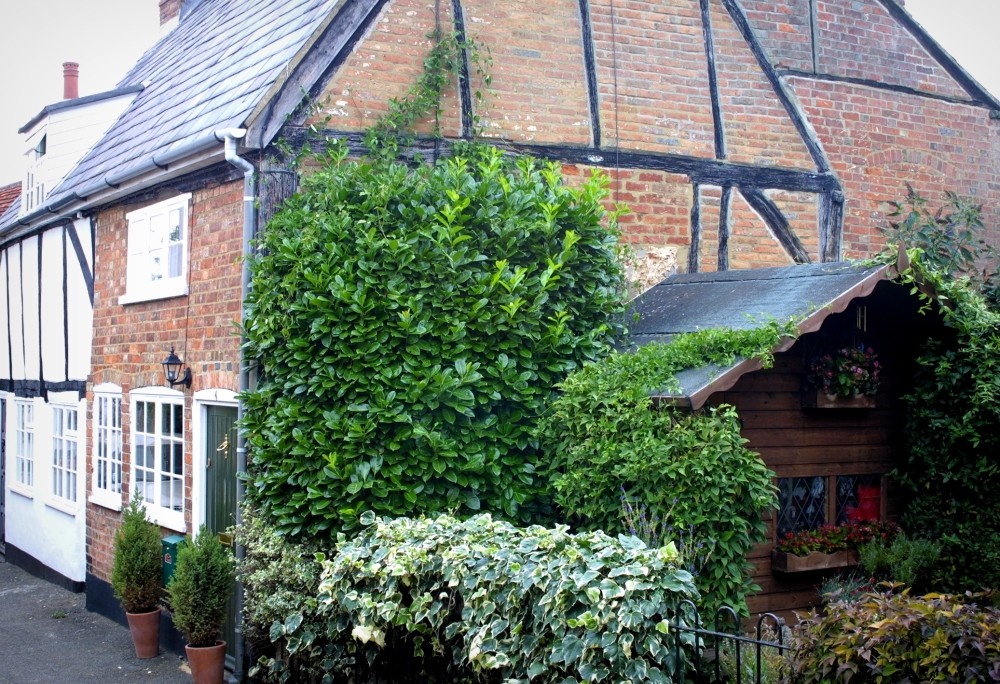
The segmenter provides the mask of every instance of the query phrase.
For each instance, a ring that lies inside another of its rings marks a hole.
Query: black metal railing
[[[671,622],[675,660],[680,668],[676,681],[683,682],[741,684],[770,684],[778,680],[781,661],[790,647],[787,643],[787,628],[783,619],[771,613],[760,614],[750,634],[746,633],[744,623],[734,609],[725,605],[717,611],[713,630],[702,626],[695,604],[690,601],[683,601]],[[688,645],[688,658],[682,657],[682,648]]]

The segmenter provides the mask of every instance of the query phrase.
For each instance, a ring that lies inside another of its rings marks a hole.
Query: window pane
[[[814,477],[790,478],[779,478],[779,512],[777,524],[777,534],[779,538],[790,532],[818,528],[826,523],[826,478],[819,476]]]
[[[878,520],[881,516],[881,477],[877,475],[850,475],[837,477],[837,521],[839,525],[846,522],[868,520]]]

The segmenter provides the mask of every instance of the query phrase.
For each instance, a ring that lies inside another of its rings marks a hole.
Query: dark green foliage
[[[190,536],[179,549],[175,570],[168,587],[168,592],[174,625],[185,634],[188,645],[195,647],[212,646],[218,641],[226,611],[226,603],[232,593],[235,579],[235,570],[233,556],[206,527],[202,526],[196,539],[191,541]]]
[[[623,681],[668,682],[677,665],[673,633],[668,624],[681,609],[680,601],[697,595],[688,573],[678,568],[678,555],[672,547],[651,550],[632,536],[613,539],[601,532],[569,534],[566,528],[516,527],[483,514],[461,521],[446,515],[430,519],[378,519],[357,537],[339,543],[336,552],[323,567],[318,614],[312,607],[316,597],[303,597],[304,609],[290,612],[271,626],[271,636],[294,669],[276,659],[260,662],[256,674],[270,681],[319,681],[324,674],[335,681],[450,682],[506,682]],[[683,636],[680,657],[690,659],[694,636]]]
[[[904,245],[907,250],[918,250],[919,258],[925,269],[939,273],[969,278],[973,287],[983,292],[994,305],[1000,300],[996,295],[1000,286],[1000,273],[996,271],[998,254],[995,248],[982,238],[982,207],[969,198],[950,192],[945,192],[945,203],[935,211],[928,206],[928,201],[907,184],[907,196],[904,202],[894,202],[889,228],[882,231],[890,242],[888,253],[894,258],[899,244]]]
[[[995,608],[979,606],[975,601],[985,597],[930,594],[923,597],[912,597],[906,593],[896,595],[869,593],[853,603],[837,602],[828,605],[823,616],[815,615],[802,620],[794,631],[791,656],[789,660],[790,681],[802,684],[823,683],[862,684],[884,682],[956,683],[996,681],[1000,678],[1000,613]]]
[[[525,158],[512,159],[489,147],[469,146],[455,157],[415,169],[383,161],[345,161],[342,148],[333,154],[328,168],[310,177],[271,222],[252,261],[252,290],[247,302],[246,353],[263,371],[257,388],[243,396],[251,460],[248,493],[283,532],[299,536],[355,526],[362,509],[391,516],[449,510],[464,515],[484,509],[525,521],[538,514],[544,482],[537,474],[536,423],[555,386],[572,370],[604,354],[616,331],[623,280],[616,256],[616,221],[601,207],[607,180],[597,175],[577,189],[564,186],[557,166]]]
[[[120,601],[124,610],[131,613],[144,613],[157,609],[161,593],[162,571],[162,548],[159,527],[146,519],[145,508],[140,495],[136,492],[123,512],[121,524],[114,537],[114,552],[111,582],[114,594]]]
[[[910,588],[913,593],[923,593],[934,589],[933,572],[941,556],[941,544],[923,539],[913,539],[904,534],[899,534],[890,541],[877,539],[859,547],[860,565],[871,578],[878,582],[900,583]]]
[[[626,531],[621,497],[663,523],[660,535],[664,542],[684,535],[684,548],[700,556],[700,567],[695,567],[697,587],[702,594],[701,612],[708,616],[724,603],[745,611],[745,598],[751,587],[746,556],[752,545],[765,539],[766,528],[760,514],[776,507],[776,494],[769,471],[757,455],[745,448],[736,411],[726,406],[694,412],[665,405],[653,406],[651,391],[676,387],[675,374],[682,369],[712,363],[729,364],[737,357],[759,357],[766,363],[783,335],[793,334],[793,326],[771,324],[750,330],[713,330],[679,336],[670,345],[650,344],[633,353],[616,354],[572,374],[561,386],[563,394],[555,401],[541,428],[545,448],[551,456],[546,467],[560,507],[584,528]],[[699,543],[707,552],[698,554]]]
[[[902,524],[912,535],[942,542],[941,561],[935,571],[941,582],[941,589],[954,592],[1000,587],[1000,499],[996,496],[1000,483],[1000,314],[993,311],[969,280],[932,270],[923,264],[918,253],[912,254],[912,267],[901,279],[926,301],[928,309],[938,313],[944,321],[943,333],[929,341],[916,360],[912,388],[903,399],[906,410],[905,459],[892,475],[910,497]]]

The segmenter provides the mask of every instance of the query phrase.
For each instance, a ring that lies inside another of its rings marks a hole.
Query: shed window
[[[847,522],[865,520],[876,520],[881,519],[882,475],[838,475],[780,478],[778,482],[779,496],[779,510],[776,530],[778,539],[791,532],[818,528],[826,524],[843,524]]]

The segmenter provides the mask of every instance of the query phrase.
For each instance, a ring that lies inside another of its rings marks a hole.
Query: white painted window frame
[[[12,401],[12,440],[10,444],[13,465],[11,478],[8,486],[13,491],[28,497],[34,497],[37,472],[35,454],[37,441],[35,427],[37,412],[36,402],[30,398],[14,397]]]
[[[182,296],[188,294],[189,209],[191,194],[187,193],[126,214],[128,225],[128,248],[126,274],[126,293],[119,298],[119,305]],[[173,248],[179,250],[179,272],[172,276],[169,274],[170,262],[170,253]],[[176,215],[179,233],[176,239],[171,238],[170,225]],[[157,271],[162,271],[166,274],[155,278]]]
[[[184,448],[186,428],[183,415],[185,406],[183,393],[162,387],[151,387],[134,390],[130,394],[131,424],[130,447],[130,481],[133,492],[138,489],[144,500],[148,518],[162,526],[182,533],[186,532],[184,519],[186,470],[184,466],[185,455]],[[163,406],[169,406],[181,414],[181,431],[179,435],[166,433],[163,423]],[[163,469],[163,448],[179,446],[179,454],[175,453],[174,458],[180,457],[181,473],[167,472]],[[147,428],[150,424],[144,425],[140,431],[139,403],[151,404],[154,408],[151,433]],[[139,441],[148,442],[152,449],[151,460],[140,466]],[[143,480],[138,479],[140,474],[144,476]],[[144,479],[151,475],[153,480]]]
[[[124,470],[123,464],[122,391],[120,386],[108,383],[102,383],[94,388],[93,424],[93,453],[94,457],[91,494],[88,500],[95,504],[117,511],[121,511]],[[102,482],[108,485],[101,487]]]
[[[81,498],[80,463],[84,447],[80,405],[76,403],[54,402],[50,404],[52,427],[50,455],[48,466],[50,470],[50,486],[46,504],[72,514],[77,512]]]

